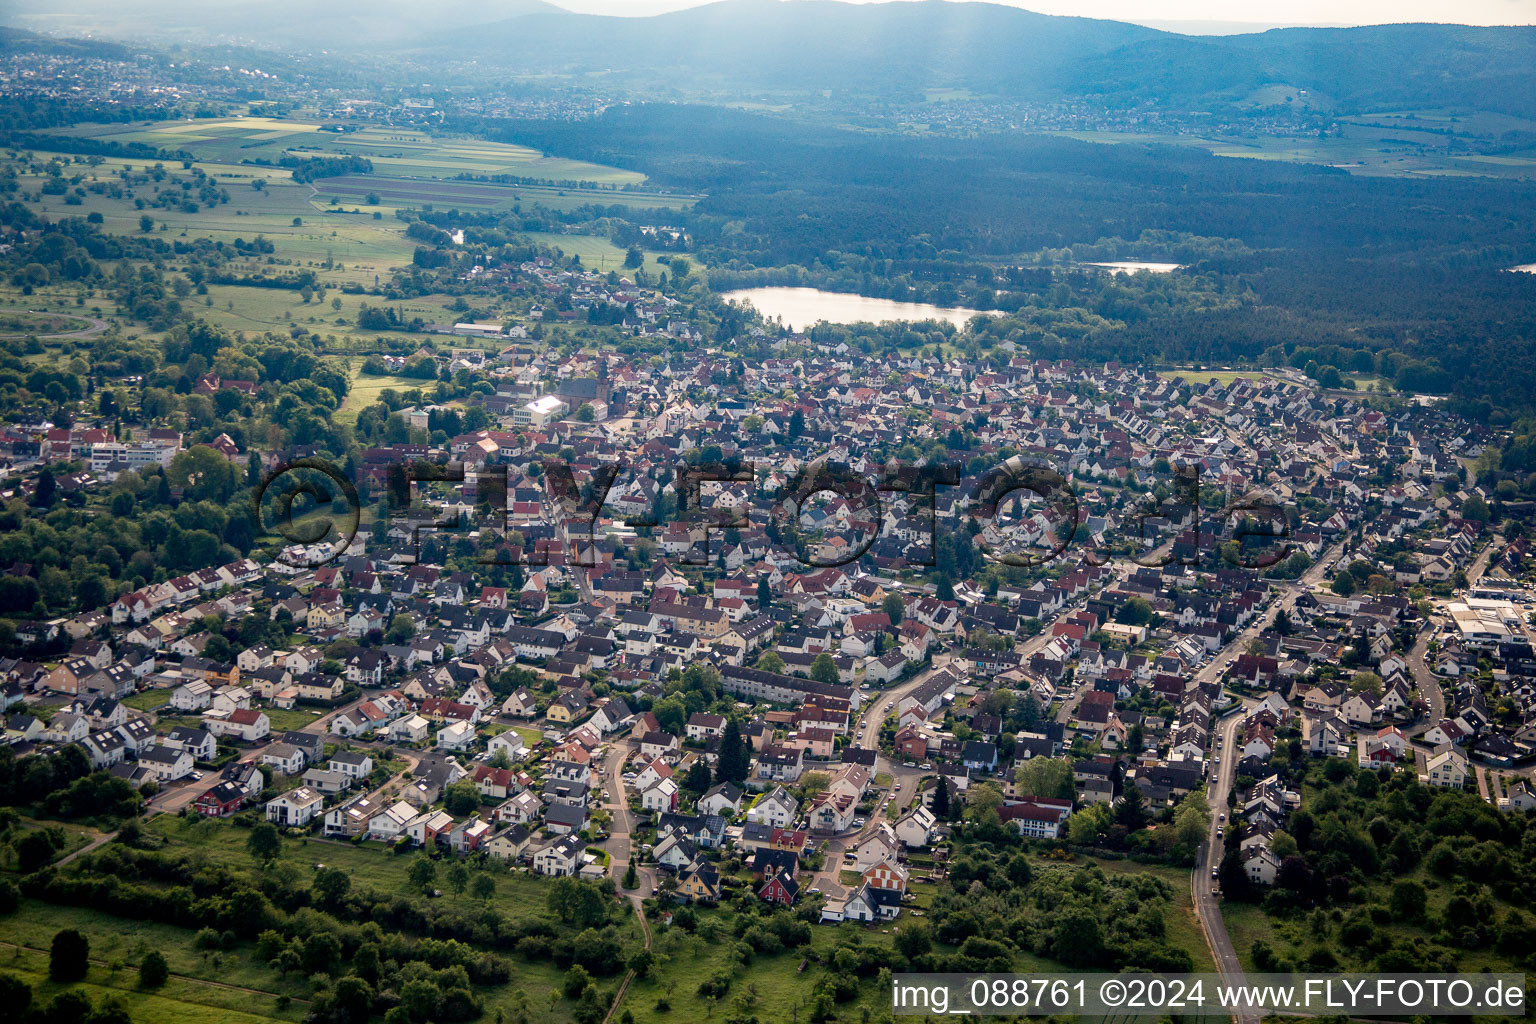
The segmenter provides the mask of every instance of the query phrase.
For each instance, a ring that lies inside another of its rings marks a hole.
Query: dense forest
[[[1023,331],[1043,355],[1137,360],[1290,363],[1298,349],[1335,348],[1342,368],[1383,374],[1405,390],[1455,394],[1469,413],[1487,415],[1530,410],[1536,384],[1536,277],[1505,271],[1536,256],[1536,184],[1488,179],[1408,179],[1354,176],[1331,168],[1218,157],[1200,151],[1149,144],[1103,145],[1041,135],[930,139],[842,131],[718,108],[637,105],[617,108],[588,122],[477,122],[472,126],[498,138],[640,170],[665,185],[708,193],[686,214],[659,214],[684,225],[715,286],[795,284],[1013,312],[1038,323],[1040,310],[1085,310],[1079,331]],[[1146,283],[1078,272],[1072,261],[1128,257],[1184,262],[1183,281]]]

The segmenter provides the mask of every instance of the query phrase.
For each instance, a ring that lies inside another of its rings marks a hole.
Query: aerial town
[[[1001,1009],[953,1004],[997,979],[1167,978],[1241,985],[1259,977],[1463,976],[1521,993],[1536,958],[1536,250],[1536,123],[1526,29],[1426,24],[1203,35],[984,4],[725,3],[615,19],[520,3],[499,22],[477,9],[226,4],[145,22],[165,4],[17,3],[0,15],[0,1020],[29,1024],[877,1024]],[[1222,1001],[1201,1015],[1286,1024],[1292,1003]],[[1109,1004],[1034,1003],[1036,1018],[1121,1020]],[[964,61],[929,52],[928,37],[966,38]]]

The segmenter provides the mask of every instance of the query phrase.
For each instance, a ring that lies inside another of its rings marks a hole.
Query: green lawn
[[[433,388],[436,382],[395,375],[379,375],[364,374],[354,367],[348,393],[341,406],[333,416],[339,422],[355,422],[359,411],[378,402],[380,393],[387,389],[393,389],[399,392],[418,391]],[[361,367],[361,361],[357,360],[357,367]]]
[[[284,709],[265,707],[261,709],[268,717],[271,731],[274,735],[283,732],[300,730],[314,723],[316,719],[325,713],[323,709],[308,708],[301,705],[291,709]]]
[[[156,710],[168,704],[171,698],[172,690],[162,688],[137,692],[123,699],[122,703],[137,710],[147,712]]]

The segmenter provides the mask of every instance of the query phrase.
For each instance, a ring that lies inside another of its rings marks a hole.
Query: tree
[[[932,948],[931,931],[925,922],[910,921],[898,928],[893,939],[893,944],[898,951],[910,961],[929,952]]]
[[[1191,848],[1198,846],[1207,835],[1210,822],[1210,808],[1203,789],[1197,789],[1186,795],[1181,801],[1174,815],[1174,833],[1177,841]]]
[[[145,214],[139,218],[139,225],[141,232],[148,233],[154,229],[154,220],[152,216]]]
[[[53,470],[49,466],[44,466],[39,473],[34,491],[32,504],[37,507],[44,508],[50,508],[56,500],[57,484]]]
[[[1423,919],[1427,905],[1427,891],[1421,883],[1408,879],[1400,879],[1394,883],[1390,900],[1391,911],[1398,919],[1410,922],[1416,922]]]
[[[334,907],[339,905],[350,890],[351,880],[348,873],[338,868],[325,868],[317,873],[311,885],[317,901],[321,906]]]
[[[168,964],[164,956],[157,950],[150,950],[142,959],[139,970],[141,986],[145,988],[157,988],[161,986],[168,980],[169,974]]]
[[[709,789],[711,775],[709,767],[703,758],[696,758],[685,776],[683,788],[696,795],[701,795]]]
[[[339,940],[334,936],[325,932],[319,932],[310,935],[303,943],[301,965],[302,969],[308,974],[323,973],[332,973],[340,959],[342,950]]]
[[[900,626],[904,615],[905,605],[903,600],[898,594],[887,594],[882,601],[881,609],[887,616],[893,626]]]
[[[465,778],[446,787],[443,798],[445,809],[451,814],[458,816],[468,815],[479,808],[481,801],[480,793],[473,781]]]
[[[76,929],[65,929],[56,933],[51,944],[49,973],[53,980],[67,983],[81,980],[86,976],[89,966],[89,944],[85,935]]]
[[[447,883],[456,895],[462,895],[469,883],[469,871],[462,861],[456,859],[450,866],[447,872]]]
[[[277,858],[281,851],[281,838],[276,826],[269,822],[260,822],[253,827],[247,841],[247,850],[253,858],[264,865],[269,864]]]
[[[948,781],[941,776],[937,779],[932,800],[931,809],[936,819],[940,821],[946,821],[950,819],[952,813],[950,795],[950,787]]]
[[[826,790],[830,782],[830,774],[824,771],[812,771],[804,774],[800,780],[800,786],[807,799],[813,798]]]
[[[813,661],[810,672],[811,678],[816,681],[825,684],[835,684],[839,682],[839,671],[836,663],[830,654],[824,652],[818,655]]]
[[[566,973],[562,982],[562,990],[565,996],[570,999],[579,999],[584,992],[592,985],[592,978],[589,972],[580,965],[573,965]]]
[[[1063,758],[1037,757],[1022,761],[1015,770],[1015,781],[1019,793],[1026,796],[1067,799],[1075,799],[1076,794],[1070,762]]]
[[[785,666],[781,656],[776,651],[768,650],[756,661],[756,668],[766,672],[782,673]]]
[[[375,993],[371,985],[361,977],[353,974],[340,979],[336,984],[330,1002],[332,1019],[342,1024],[365,1024],[369,1018]]]
[[[414,620],[410,615],[400,612],[393,615],[390,620],[385,636],[389,643],[399,645],[406,643],[415,635],[416,627]]]
[[[773,597],[772,588],[767,577],[760,577],[757,589],[757,600],[760,611],[765,611],[771,606]]]
[[[740,784],[746,780],[750,767],[750,756],[736,719],[730,718],[722,733],[716,765],[716,781]]]
[[[27,1013],[32,1001],[32,989],[26,982],[14,974],[0,972],[0,1007],[4,1007],[9,1020],[23,1020],[30,1019]]]
[[[1350,573],[1340,571],[1330,583],[1330,589],[1336,594],[1343,597],[1348,597],[1356,592],[1356,581]]]
[[[1117,616],[1117,620],[1124,624],[1139,626],[1150,624],[1154,613],[1152,605],[1147,600],[1137,597],[1133,597],[1122,606]]]
[[[1069,966],[1080,968],[1099,965],[1103,954],[1103,936],[1098,920],[1090,911],[1075,908],[1063,914],[1058,921],[1052,935],[1051,954],[1053,958]]]
[[[1134,832],[1146,826],[1148,817],[1143,796],[1136,785],[1128,785],[1125,789],[1120,802],[1115,806],[1114,815],[1116,822],[1124,827],[1129,832]]]
[[[634,971],[637,978],[645,979],[649,976],[655,965],[656,956],[653,950],[642,948],[631,955],[627,965],[630,970]]]
[[[632,245],[627,250],[623,266],[628,269],[636,269],[641,268],[644,264],[644,253],[638,245]]]
[[[52,861],[59,845],[58,839],[59,834],[57,829],[36,829],[24,833],[20,838],[13,841],[12,845],[17,858],[17,869],[24,875],[37,871]]]
[[[628,890],[633,890],[639,885],[635,861],[632,857],[629,862],[625,873],[622,880],[622,887]]]
[[[436,880],[436,864],[424,854],[415,857],[408,870],[408,879],[413,886],[424,891],[428,890]]]
[[[991,822],[996,816],[996,812],[1003,802],[1002,791],[993,782],[982,782],[968,788],[966,795],[964,816],[968,820],[983,822]]]

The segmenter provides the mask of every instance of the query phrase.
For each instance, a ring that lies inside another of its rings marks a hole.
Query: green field
[[[578,255],[586,269],[602,271],[616,271],[623,275],[633,274],[633,270],[624,268],[626,252],[606,238],[590,235],[563,234],[539,232],[528,232],[527,237],[539,244],[557,249],[567,255]],[[643,269],[654,278],[669,269],[659,261],[664,256],[655,252],[647,252]],[[674,254],[663,254],[667,258]]]
[[[1165,379],[1181,378],[1192,384],[1204,385],[1213,379],[1224,385],[1228,385],[1237,380],[1260,380],[1270,375],[1264,371],[1258,369],[1249,371],[1175,368],[1156,371],[1159,376]]]
[[[354,422],[360,411],[378,401],[380,393],[389,388],[401,392],[430,389],[435,382],[393,375],[375,376],[353,370],[349,392],[333,417],[340,422]]]
[[[318,123],[260,117],[240,117],[117,125],[85,124],[60,130],[58,134],[127,143],[134,142],[192,154],[197,160],[242,167],[255,160],[276,163],[285,156],[355,155],[368,158],[380,174],[449,178],[459,173],[520,176],[558,183],[575,181],[616,186],[643,183],[644,176],[632,171],[551,156],[526,147],[453,136],[436,137],[416,130],[372,126],[341,132],[323,130]]]
[[[1258,135],[1228,136],[1099,131],[1052,132],[1091,142],[1194,146],[1222,156],[1323,164],[1370,176],[1487,176],[1521,178],[1536,177],[1536,150],[1488,153],[1499,146],[1503,132],[1536,128],[1536,123],[1506,115],[1483,113],[1469,114],[1430,110],[1375,113],[1342,119],[1337,131],[1325,137],[1302,135],[1290,137]],[[1446,128],[1458,132],[1455,149],[1447,149]]]

